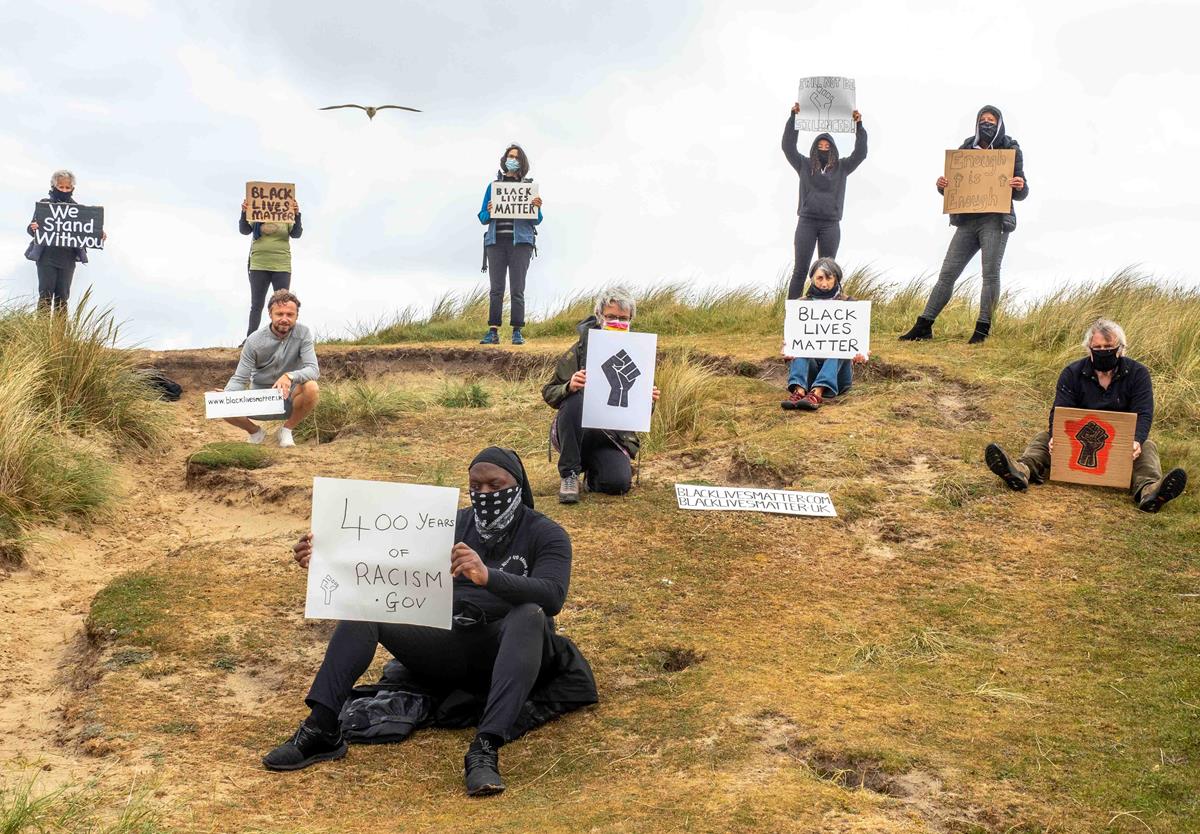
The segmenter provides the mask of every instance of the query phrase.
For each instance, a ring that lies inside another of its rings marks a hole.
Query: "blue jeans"
[[[808,391],[817,386],[825,388],[831,397],[850,390],[852,379],[851,361],[847,359],[818,359],[799,357],[791,361],[787,387],[799,386]]]

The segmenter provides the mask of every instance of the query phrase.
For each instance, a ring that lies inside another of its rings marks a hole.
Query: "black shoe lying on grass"
[[[1012,462],[1007,454],[998,444],[992,443],[985,448],[985,461],[989,469],[1004,481],[1012,489],[1018,491],[1024,491],[1028,489],[1029,483],[1028,477]]]
[[[464,775],[467,795],[474,797],[488,796],[503,792],[505,787],[498,769],[498,750],[487,740],[477,738],[470,746],[464,760]]]
[[[293,737],[263,757],[262,762],[267,769],[275,771],[286,771],[299,770],[317,762],[335,760],[346,755],[347,745],[340,731],[335,734],[326,733],[303,722]]]
[[[1145,489],[1138,503],[1138,508],[1143,511],[1153,513],[1159,510],[1168,502],[1177,497],[1183,492],[1187,482],[1186,472],[1180,468],[1175,468],[1169,472],[1159,482]]]

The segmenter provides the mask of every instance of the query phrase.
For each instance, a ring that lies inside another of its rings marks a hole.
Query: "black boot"
[[[1169,501],[1180,495],[1186,486],[1187,478],[1185,471],[1179,467],[1167,473],[1164,478],[1144,489],[1138,501],[1138,506],[1140,510],[1151,513],[1157,512]]]
[[[934,320],[919,316],[914,325],[909,331],[897,338],[902,341],[928,340],[933,338],[932,327]]]
[[[976,322],[974,332],[967,342],[970,344],[976,344],[984,342],[990,333],[990,321],[983,321],[981,320]]]
[[[1029,478],[1026,472],[1022,470],[1021,465],[1015,464],[998,444],[990,443],[985,450],[985,463],[992,472],[1005,481],[1009,488],[1016,491],[1024,491],[1028,489],[1029,483]]]
[[[323,731],[307,722],[301,724],[297,732],[290,740],[279,746],[263,757],[262,762],[267,769],[275,771],[285,771],[298,770],[318,762],[338,759],[346,755],[347,745],[339,729],[332,732]]]
[[[494,795],[504,791],[505,787],[498,769],[498,751],[494,743],[480,735],[471,743],[464,760],[464,773],[467,795],[473,797]]]

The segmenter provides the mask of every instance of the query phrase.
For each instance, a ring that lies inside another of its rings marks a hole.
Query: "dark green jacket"
[[[558,359],[552,379],[542,387],[542,397],[552,407],[557,409],[570,394],[568,387],[571,377],[578,371],[586,368],[586,354],[588,337],[591,331],[599,328],[599,322],[594,315],[577,324],[578,341]],[[640,436],[636,432],[604,430],[610,437],[627,451],[631,458],[637,458],[640,446]]]

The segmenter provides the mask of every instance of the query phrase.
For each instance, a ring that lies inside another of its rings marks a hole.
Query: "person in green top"
[[[251,224],[247,219],[248,204],[243,200],[238,230],[244,235],[253,235],[249,256],[248,266],[251,300],[247,337],[260,327],[264,304],[269,290],[290,289],[291,273],[291,258],[290,239],[302,237],[301,215],[297,203],[294,223],[282,223],[268,222]]]

